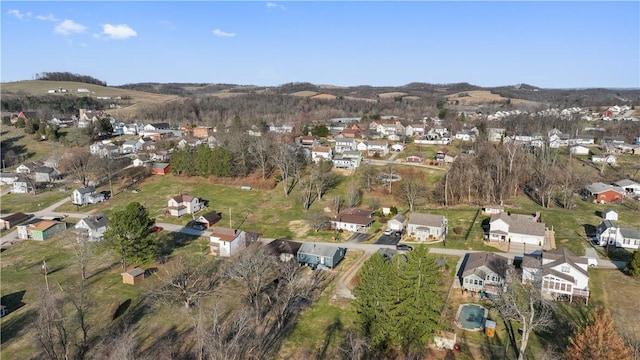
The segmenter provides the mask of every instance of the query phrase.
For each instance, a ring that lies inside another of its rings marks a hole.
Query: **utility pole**
[[[49,291],[48,276],[47,278],[48,272],[47,266],[46,264],[46,260],[43,260],[43,263],[42,268],[44,273],[44,277],[47,290],[48,291]]]

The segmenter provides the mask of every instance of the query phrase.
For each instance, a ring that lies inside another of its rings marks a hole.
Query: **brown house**
[[[170,164],[168,163],[156,163],[152,166],[151,171],[151,173],[155,175],[165,175],[169,173],[170,171]]]
[[[407,162],[416,163],[421,163],[423,162],[423,158],[422,156],[417,154],[412,154],[414,155],[409,155],[406,160]]]
[[[127,284],[134,285],[144,280],[145,271],[139,268],[135,268],[125,272],[121,273],[123,279],[123,283]]]
[[[197,220],[197,221],[203,224],[208,228],[215,224],[221,220],[221,213],[214,211],[201,215]]]
[[[213,135],[213,129],[214,128],[210,127],[199,126],[192,129],[192,133],[194,137],[201,138],[207,138],[212,135]]]
[[[27,220],[32,216],[19,212],[13,214],[5,216],[1,218],[0,219],[0,228],[5,229],[9,229],[15,225]]]
[[[346,128],[348,129],[344,129],[341,133],[344,137],[345,138],[357,138],[359,133],[359,131],[358,129],[354,129]]]

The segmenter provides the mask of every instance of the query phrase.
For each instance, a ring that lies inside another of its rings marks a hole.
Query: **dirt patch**
[[[331,94],[324,93],[322,94],[318,94],[311,97],[313,99],[330,100],[336,99],[336,96]]]
[[[382,93],[378,94],[378,97],[383,98],[389,98],[402,97],[407,95],[406,93],[400,92],[390,92],[386,93]]]
[[[311,229],[307,222],[303,220],[294,220],[290,222],[289,223],[289,230],[293,232],[296,236],[298,238],[304,237]]]
[[[311,91],[298,91],[300,92],[295,92],[290,94],[290,95],[297,96],[306,97],[310,97],[318,94],[317,92]]]

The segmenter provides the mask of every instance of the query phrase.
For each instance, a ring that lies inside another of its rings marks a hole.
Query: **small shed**
[[[0,228],[5,229],[9,229],[14,226],[20,223],[29,219],[30,217],[31,216],[24,213],[18,212],[10,215],[4,216],[0,219]]]
[[[152,165],[151,169],[151,173],[155,175],[164,175],[169,173],[170,171],[170,164],[168,163],[156,163]]]
[[[139,268],[134,268],[126,272],[121,273],[121,274],[123,278],[123,283],[128,284],[134,285],[140,282],[144,279],[145,271]]]
[[[485,335],[488,337],[493,338],[495,335],[496,323],[495,321],[486,319],[485,322]]]
[[[610,208],[608,208],[603,211],[603,217],[605,220],[609,220],[618,221],[618,213],[614,210]]]

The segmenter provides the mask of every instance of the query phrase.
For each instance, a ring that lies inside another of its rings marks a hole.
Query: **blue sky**
[[[640,2],[554,2],[461,1],[455,2],[413,1],[409,2],[320,2],[298,1],[273,2],[159,1],[63,2],[1,1],[1,82],[31,79],[38,72],[65,71],[92,76],[113,85],[142,82],[180,82],[276,85],[292,82],[310,82],[315,84],[393,86],[414,82],[443,83],[466,82],[481,86],[512,85],[522,83],[551,88],[601,87],[640,88]]]

